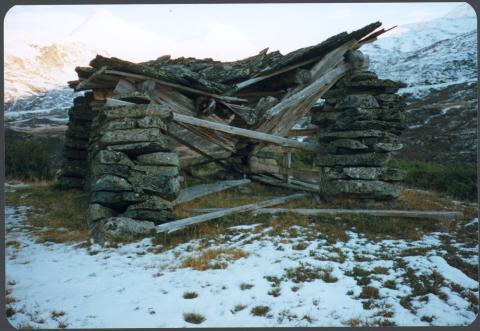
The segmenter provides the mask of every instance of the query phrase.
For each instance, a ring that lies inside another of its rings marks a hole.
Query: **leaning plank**
[[[181,191],[174,203],[176,205],[190,201],[200,197],[226,190],[232,188],[240,186],[247,184],[252,181],[248,179],[242,179],[240,180],[228,180],[215,183],[211,184],[205,184],[189,187]]]
[[[203,156],[211,160],[221,166],[225,168],[227,165],[224,161],[216,159],[208,153],[198,148],[192,144],[183,139],[179,137],[169,130],[167,133],[169,137],[184,145],[198,154]]]
[[[272,206],[296,200],[303,198],[306,195],[303,193],[298,193],[284,197],[280,197],[269,200],[264,201],[257,203],[240,206],[205,214],[187,218],[159,225],[156,228],[157,232],[164,232],[171,233],[177,231],[186,227],[190,225],[196,224],[230,215],[238,213],[251,211],[266,207]]]
[[[362,209],[318,209],[296,208],[264,208],[256,210],[256,213],[261,214],[269,214],[286,213],[286,212],[304,215],[323,215],[327,216],[348,215],[364,215],[380,217],[393,217],[412,218],[435,219],[448,220],[457,219],[463,216],[463,212],[453,211],[416,211],[394,210],[384,210]],[[197,209],[191,209],[188,211],[207,213],[218,212],[226,209],[218,208],[199,208]]]
[[[286,147],[291,147],[314,152],[318,152],[320,148],[320,145],[305,142],[301,142],[296,140],[269,134],[246,129],[231,126],[216,122],[204,120],[189,116],[176,113],[172,113],[172,120],[177,123],[181,123],[205,128],[230,134],[271,143]]]

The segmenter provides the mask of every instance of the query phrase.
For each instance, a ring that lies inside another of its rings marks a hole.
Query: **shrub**
[[[465,200],[473,201],[477,199],[477,173],[475,165],[459,164],[438,164],[415,160],[396,160],[391,163],[391,165],[406,171],[407,175],[405,183],[410,186],[422,189],[433,190],[446,193],[455,198]]]
[[[55,171],[52,156],[47,145],[35,138],[27,140],[6,139],[5,144],[5,173],[6,177],[14,178],[22,180],[49,180],[53,178]]]

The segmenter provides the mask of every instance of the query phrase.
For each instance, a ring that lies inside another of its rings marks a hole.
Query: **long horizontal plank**
[[[221,100],[229,102],[247,102],[248,100],[240,98],[234,97],[224,96],[216,94],[203,91],[185,86],[177,84],[164,81],[146,76],[137,74],[129,73],[115,70],[105,69],[105,74],[115,75],[125,77],[135,78],[141,80],[152,80],[161,85],[172,87],[183,91],[188,92],[199,95],[203,95],[211,97],[215,99]]]
[[[264,201],[257,203],[244,205],[236,207],[221,210],[210,213],[187,218],[159,225],[156,228],[157,232],[164,232],[171,233],[179,230],[191,225],[200,223],[230,215],[238,213],[251,211],[292,201],[301,199],[305,197],[305,193],[297,193],[284,197],[280,197],[269,200]]]
[[[321,148],[319,145],[305,142],[301,142],[296,140],[265,133],[236,127],[211,121],[204,120],[190,116],[174,113],[173,114],[173,122],[183,123],[219,131],[234,135],[271,143],[285,147],[299,148],[300,149],[314,152],[318,152]]]
[[[291,213],[297,213],[297,214],[310,216],[317,215],[329,216],[348,215],[365,215],[379,217],[397,217],[423,219],[432,219],[451,220],[460,218],[463,216],[463,212],[453,211],[426,211],[386,210],[364,209],[319,209],[297,208],[263,208],[257,210],[256,213],[266,214]],[[191,209],[188,211],[207,213],[217,212],[223,210],[222,208],[198,208],[196,209]]]
[[[228,180],[210,184],[205,184],[189,187],[181,191],[178,197],[174,202],[175,205],[181,204],[207,195],[219,192],[232,188],[248,184],[252,181],[248,179],[241,179],[239,180]]]
[[[306,191],[310,192],[319,193],[320,192],[320,188],[318,185],[316,186],[312,184],[305,183],[299,184],[299,182],[293,183],[294,182],[287,183],[283,181],[273,178],[266,176],[251,175],[250,178],[257,181],[270,185],[275,186],[291,189],[299,191]]]

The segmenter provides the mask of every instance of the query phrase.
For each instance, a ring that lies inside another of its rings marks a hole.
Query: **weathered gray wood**
[[[288,132],[288,136],[291,137],[303,137],[314,136],[318,133],[318,129],[293,129]]]
[[[327,91],[331,86],[347,72],[348,66],[344,62],[335,67],[309,85],[300,91],[283,100],[279,103],[267,111],[263,117],[261,123],[257,128],[261,132],[276,133],[280,135],[287,135],[289,130],[295,125],[297,121],[309,111],[311,107],[321,95]]]
[[[209,159],[223,167],[226,167],[227,165],[224,161],[216,159],[209,154],[203,151],[192,144],[181,138],[177,136],[173,133],[173,132],[170,131],[166,132],[168,136],[172,138],[181,144],[187,147],[200,155],[201,155]]]
[[[150,104],[149,108],[157,112],[161,116],[166,119],[170,119],[177,123],[181,123],[210,129],[212,130],[224,132],[230,134],[280,145],[286,147],[292,147],[315,152],[319,150],[319,145],[310,143],[302,142],[292,139],[277,136],[255,131],[231,126],[211,121],[204,120],[190,116],[180,114],[170,111],[165,107],[156,107],[159,105]]]
[[[196,89],[181,85],[164,81],[143,75],[108,69],[104,71],[107,74],[115,75],[123,77],[129,77],[134,78],[140,80],[153,80],[158,84],[167,86],[175,88],[182,91],[193,93],[193,94],[209,96],[216,99],[225,101],[230,102],[247,102],[248,100],[240,98],[234,97],[224,96]]]
[[[260,173],[278,174],[280,178],[281,177],[289,174],[290,176],[311,178],[311,179],[320,181],[320,171],[310,170],[286,169],[277,165],[268,164],[260,162],[258,158],[254,156],[252,156],[249,161],[249,170],[253,173],[259,174]]]
[[[264,201],[257,203],[244,205],[210,213],[187,218],[159,225],[156,228],[157,232],[164,232],[171,233],[179,230],[191,225],[200,223],[230,215],[238,213],[251,211],[270,206],[277,205],[300,199],[305,197],[305,193],[298,193],[284,197],[280,197],[269,200]]]
[[[292,180],[290,183],[285,183],[284,181],[273,178],[268,176],[256,175],[250,175],[249,177],[254,180],[270,185],[275,186],[291,189],[299,191],[303,191],[319,193],[321,191],[320,190],[319,186],[314,185],[305,183],[299,184],[299,181],[295,182],[295,184]]]
[[[105,104],[105,106],[109,107],[118,106],[132,106],[137,105],[134,103],[125,101],[107,97]]]
[[[417,211],[395,210],[356,209],[319,209],[297,208],[264,208],[256,210],[256,214],[269,214],[286,213],[286,212],[304,215],[322,215],[327,216],[350,215],[365,215],[379,217],[394,217],[424,219],[431,219],[448,220],[457,219],[463,217],[463,213],[456,211]],[[188,211],[207,213],[218,212],[226,209],[218,208],[197,208],[195,209],[191,209]]]
[[[173,202],[175,206],[195,199],[201,197],[211,194],[219,192],[232,188],[240,186],[247,184],[252,181],[248,179],[241,179],[239,180],[229,180],[215,183],[211,184],[205,184],[189,187],[181,191],[180,192],[178,198]]]

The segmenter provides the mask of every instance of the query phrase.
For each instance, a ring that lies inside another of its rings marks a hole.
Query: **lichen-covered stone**
[[[135,219],[142,220],[150,221],[156,224],[161,224],[170,221],[174,219],[173,215],[171,211],[166,209],[164,210],[154,210],[136,209],[130,210],[132,209],[127,209],[123,216]]]
[[[345,139],[368,138],[372,137],[377,138],[396,138],[396,135],[386,132],[378,130],[355,130],[351,131],[345,131],[323,132],[319,132],[318,137],[319,141],[327,142],[338,139]]]
[[[390,155],[386,153],[363,153],[361,154],[339,155],[330,155],[320,156],[317,161],[317,165],[330,167],[337,166],[372,166],[374,167],[381,166],[386,163],[390,159]]]
[[[108,218],[116,216],[116,212],[113,210],[99,204],[93,203],[95,204],[90,204],[87,210],[86,217],[87,222],[89,226],[98,221],[102,219]]]
[[[138,162],[143,165],[150,165],[171,166],[178,167],[180,163],[179,164],[179,159],[176,153],[166,152],[159,152],[155,153],[152,153],[140,155],[136,158]],[[178,175],[178,168],[177,173]]]
[[[166,142],[167,138],[161,134],[159,128],[151,128],[149,129],[137,129],[121,130],[107,131],[100,137],[99,142],[100,144],[105,146],[125,144],[135,143],[142,142]]]
[[[354,108],[358,107],[363,108],[379,108],[380,106],[378,102],[373,95],[355,94],[351,94],[344,97],[337,102],[334,109],[339,110],[349,108]]]
[[[155,229],[155,223],[148,221],[142,221],[136,220],[126,217],[112,217],[110,218],[102,219],[92,225],[90,229],[90,233],[92,238],[96,243],[103,244],[107,242],[126,242],[140,238],[153,233]]]
[[[380,200],[385,199],[385,200],[397,198],[400,193],[400,189],[395,185],[377,180],[337,180],[326,182],[323,186],[322,193],[328,196],[335,196],[354,197],[363,199],[370,198]]]
[[[120,145],[116,145],[108,146],[106,150],[123,152],[124,153],[131,157],[133,157],[144,154],[158,152],[167,152],[171,151],[169,142],[165,136],[155,141],[134,143],[127,143]]]
[[[395,169],[386,167],[358,167],[340,167],[328,168],[324,169],[324,176],[326,180],[347,179],[377,180],[388,181],[400,181],[404,179],[407,173],[399,169]]]
[[[97,203],[106,206],[110,207],[113,209],[117,210],[118,208],[122,208],[132,204],[141,202],[145,200],[145,196],[139,193],[135,192],[119,192],[99,191],[95,191],[91,193],[90,200],[91,203]]]
[[[108,174],[107,175],[103,175],[96,179],[92,186],[92,191],[110,191],[114,192],[129,191],[133,190],[133,186],[124,178]]]

